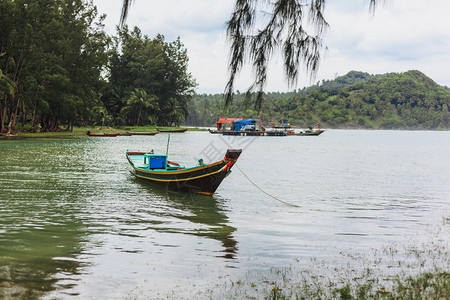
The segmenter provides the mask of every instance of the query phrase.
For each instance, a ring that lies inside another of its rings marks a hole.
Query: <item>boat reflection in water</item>
[[[173,224],[167,227],[155,226],[153,229],[160,232],[180,233],[213,239],[222,243],[223,250],[219,251],[222,255],[217,255],[217,257],[222,257],[226,259],[235,259],[238,249],[237,242],[234,238],[234,233],[237,229],[228,225],[228,218],[226,215],[226,211],[221,204],[224,200],[218,195],[209,196],[193,193],[172,190],[160,186],[139,178],[134,178],[137,182],[141,183],[141,186],[155,196],[163,197],[166,203],[171,209],[165,209],[165,217],[173,217],[179,220],[186,221],[195,227],[190,226],[186,227],[172,226]]]

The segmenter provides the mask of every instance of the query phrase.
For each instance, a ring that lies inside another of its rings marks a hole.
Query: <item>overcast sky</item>
[[[270,67],[266,91],[278,91],[282,92],[304,87],[323,79],[332,79],[337,75],[343,75],[352,70],[367,72],[371,74],[380,74],[392,72],[402,72],[414,69],[420,70],[439,84],[450,86],[449,70],[450,66],[450,0],[389,0],[387,4],[377,7],[375,15],[369,13],[368,0],[328,0],[324,14],[330,26],[324,38],[324,45],[329,48],[324,53],[317,76],[312,80],[307,74],[303,73],[296,87],[288,87],[283,73],[281,60],[275,59]],[[137,26],[152,39],[158,33],[163,34],[168,42],[174,41],[179,35],[187,50],[189,57],[189,69],[199,85],[197,89],[197,93],[223,93],[227,78],[228,46],[225,39],[225,24],[232,11],[234,0],[134,0],[127,21],[130,27]],[[119,20],[123,0],[93,0],[99,11],[108,15],[105,21],[107,33],[114,34]],[[235,86],[237,90],[244,91],[248,88],[252,81],[250,68],[246,68],[237,79]]]

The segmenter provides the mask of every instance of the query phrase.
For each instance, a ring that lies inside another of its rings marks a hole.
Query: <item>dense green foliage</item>
[[[18,118],[24,123],[29,119],[32,123],[32,128],[41,127],[45,130],[53,130],[63,123],[71,128],[76,120],[89,120],[95,117],[95,110],[102,70],[107,61],[106,48],[108,38],[103,31],[100,18],[98,24],[94,21],[98,17],[96,8],[89,2],[78,0],[38,0],[34,1],[18,0],[2,0],[0,6],[0,67],[4,76],[14,83],[16,88],[13,93],[0,90],[0,118],[1,132],[14,130]]]
[[[195,82],[187,71],[187,53],[179,39],[168,44],[160,34],[152,40],[145,36],[136,28],[130,33],[127,28],[119,30],[116,37],[110,37],[104,32],[103,25],[104,16],[98,16],[97,9],[90,0],[1,0],[0,5],[0,133],[14,131],[18,123],[24,128],[31,122],[31,131],[58,131],[63,126],[72,131],[74,125],[134,125],[139,124],[178,125],[183,120],[187,110],[186,105],[193,93]]]
[[[112,52],[109,69],[109,80],[102,99],[109,115],[115,125],[140,125],[156,124],[162,126],[178,125],[183,121],[187,111],[186,106],[194,93],[195,81],[187,70],[188,64],[187,52],[179,38],[172,43],[165,42],[163,36],[159,35],[153,40],[142,34],[136,26],[131,33],[126,28],[119,30]]]
[[[308,88],[289,93],[265,93],[261,112],[253,110],[252,99],[238,92],[235,96],[236,101],[226,112],[223,108],[223,95],[197,95],[189,106],[189,116],[186,124],[200,126],[214,126],[219,117],[228,117],[261,118],[269,122],[278,122],[282,121],[303,127],[313,126],[320,122],[323,127],[336,128],[374,128],[397,129],[450,129],[450,122],[448,109],[450,104],[450,92],[436,83],[419,71],[410,71],[403,73],[392,73],[374,76],[366,73],[352,71],[345,75],[332,80],[324,81]]]

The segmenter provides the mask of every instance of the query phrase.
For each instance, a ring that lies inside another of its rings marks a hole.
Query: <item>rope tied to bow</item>
[[[255,183],[241,170],[237,164],[236,165],[236,166],[241,173],[246,177],[249,182],[262,192],[272,198],[276,200],[289,206],[298,207],[300,208],[301,206],[289,203],[282,200],[272,195],[265,191],[261,188]]]

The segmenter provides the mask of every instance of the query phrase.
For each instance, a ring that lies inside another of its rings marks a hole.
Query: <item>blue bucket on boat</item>
[[[165,155],[153,154],[145,154],[146,157],[149,162],[149,169],[164,169],[166,168],[166,164],[167,158]]]

